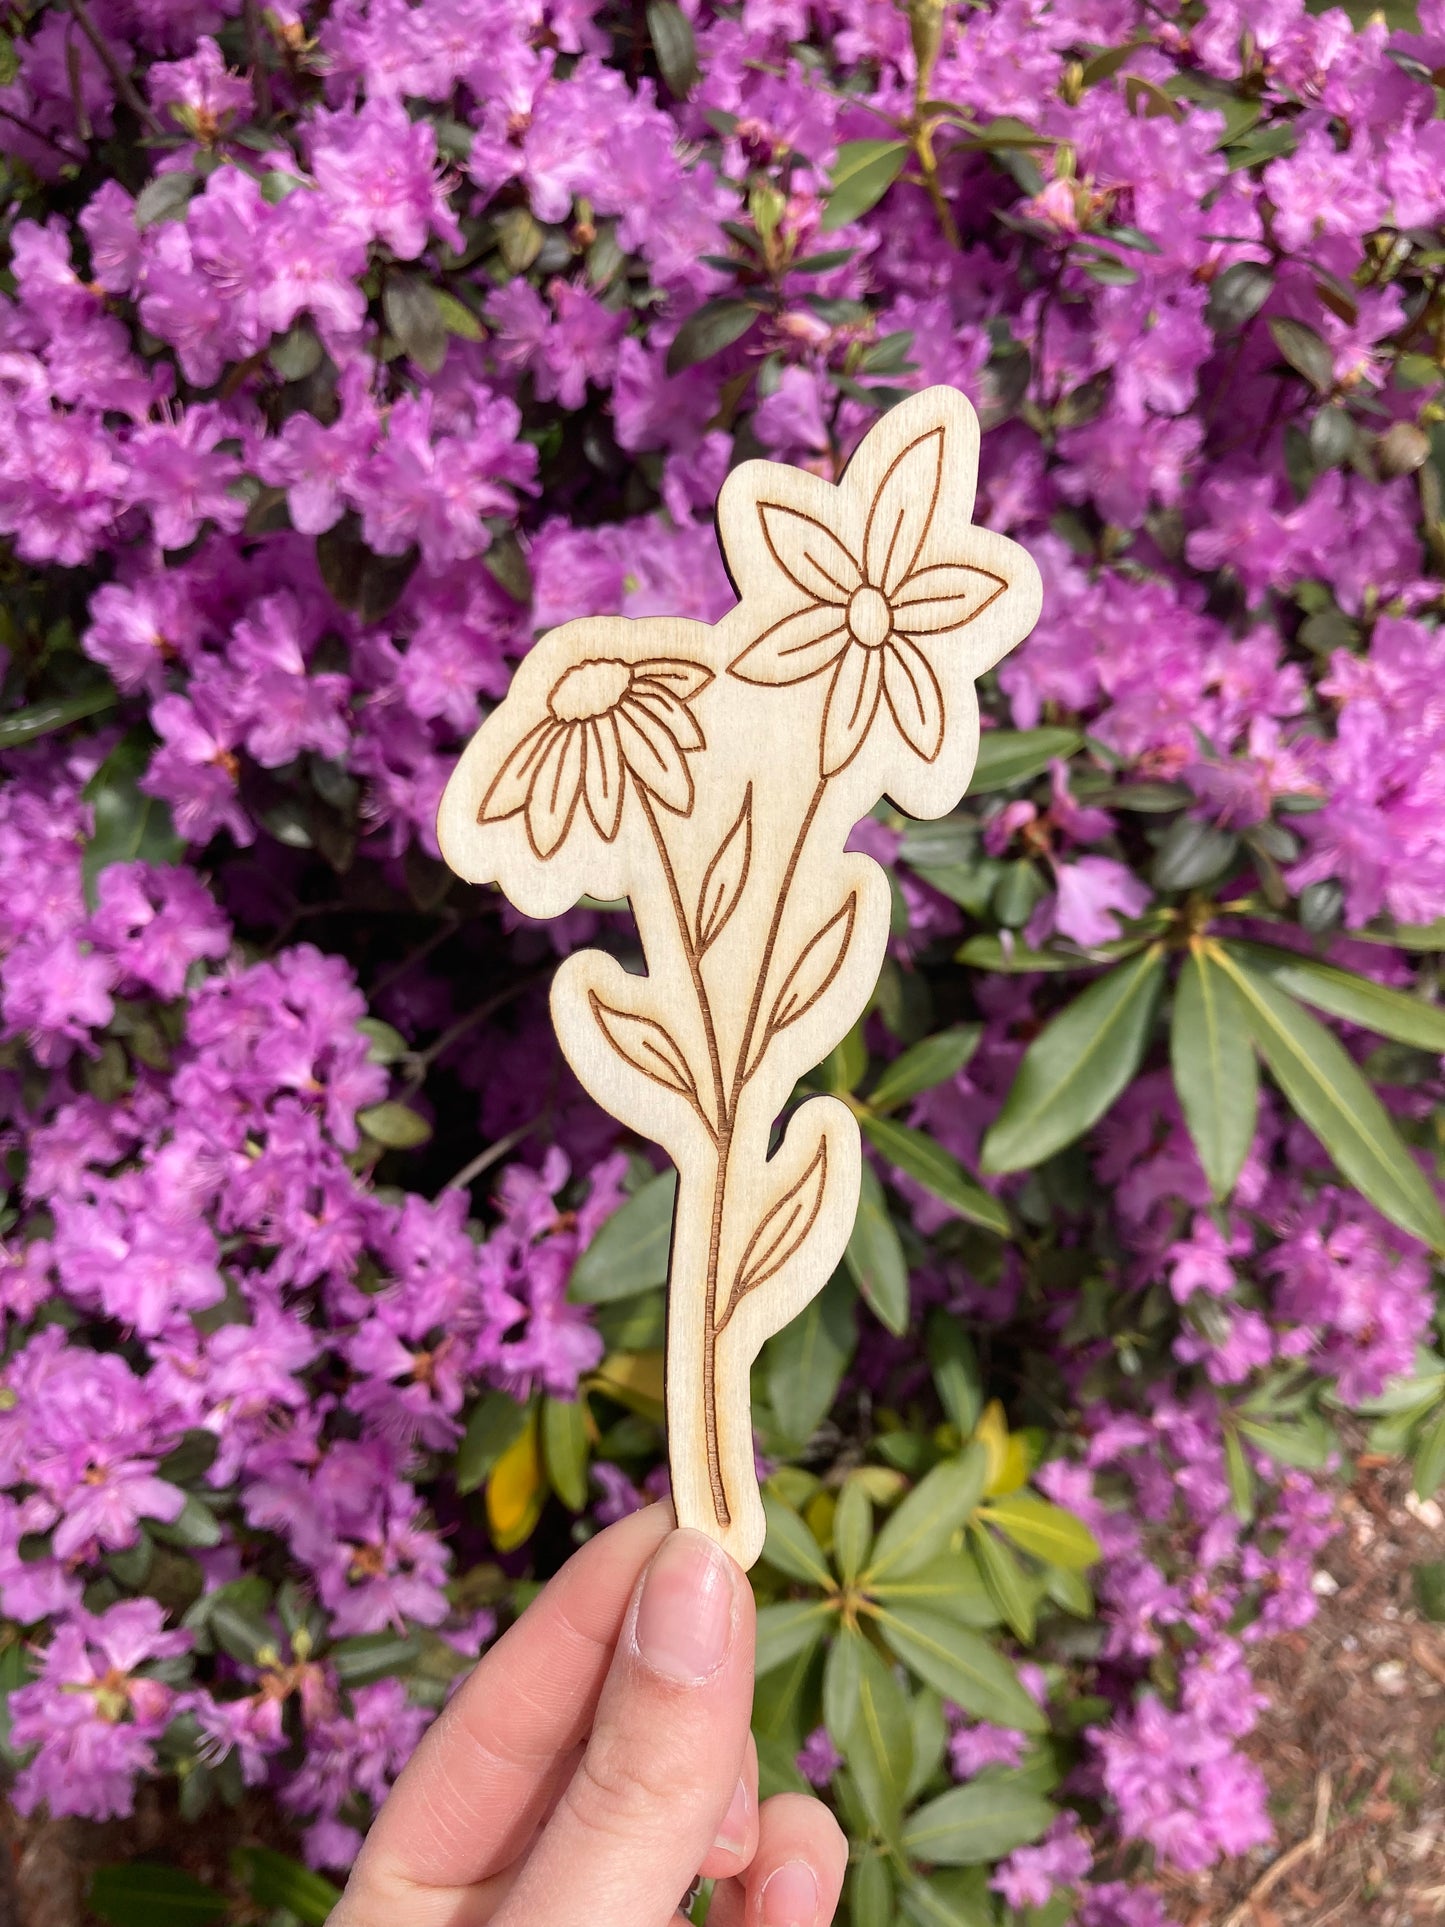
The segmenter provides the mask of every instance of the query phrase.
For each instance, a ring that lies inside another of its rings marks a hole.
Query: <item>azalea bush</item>
[[[583,1536],[666,1488],[660,1376],[672,1171],[588,1102],[555,1051],[545,999],[559,956],[587,942],[639,962],[626,903],[588,900],[541,926],[440,863],[435,808],[457,754],[539,634],[589,613],[719,618],[732,603],[711,511],[737,461],[774,455],[833,481],[871,423],[920,386],[956,385],[985,424],[978,520],[1029,548],[1046,584],[1036,633],[984,681],[980,766],[962,807],[926,824],[883,804],[851,836],[893,878],[890,950],[865,1021],[804,1082],[854,1109],[868,1150],[854,1235],[830,1285],[759,1358],[752,1396],[766,1504],[756,1728],[766,1790],[811,1782],[848,1827],[852,1927],[1167,1927],[1170,1883],[1273,1841],[1265,1783],[1248,1753],[1259,1643],[1303,1623],[1353,1441],[1411,1455],[1422,1495],[1445,1479],[1438,958],[1445,950],[1445,652],[1437,630],[1444,545],[1445,12],[1093,0],[593,4],[593,0],[341,0],[315,7],[219,0],[14,0],[0,42],[5,270],[1,294],[0,975],[6,1163],[0,1385],[0,1678],[17,1810],[102,1821],[160,1801],[167,1850],[96,1876],[98,1914],[322,1920],[371,1814],[454,1682]],[[198,1884],[187,1855],[234,1810],[250,1815],[228,1887]]]

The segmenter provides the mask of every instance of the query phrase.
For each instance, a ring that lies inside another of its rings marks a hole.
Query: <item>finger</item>
[[[573,1556],[517,1622],[481,1661],[429,1730],[397,1782],[358,1858],[349,1886],[355,1895],[413,1886],[455,1888],[479,1883],[507,1865],[525,1847],[556,1797],[555,1770],[558,1758],[579,1746],[587,1734],[639,1573],[672,1525],[670,1508],[657,1506],[630,1516],[604,1531]]]
[[[741,1873],[754,1856],[758,1839],[758,1770],[756,1746],[750,1734],[746,1742],[743,1768],[729,1806],[712,1846],[704,1856],[698,1870],[706,1879],[721,1879]]]
[[[581,1765],[496,1919],[503,1927],[665,1927],[718,1834],[743,1769],[751,1706],[754,1618],[751,1589],[732,1559],[699,1531],[671,1533],[650,1564],[629,1613]]]
[[[715,1889],[708,1927],[828,1927],[834,1916],[847,1867],[847,1840],[828,1808],[810,1796],[789,1793],[775,1796],[761,1805],[758,1849],[742,1877],[722,1883]]]

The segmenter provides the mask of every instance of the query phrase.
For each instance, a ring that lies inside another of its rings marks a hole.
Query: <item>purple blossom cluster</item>
[[[984,692],[985,728],[1004,758],[934,845],[886,808],[853,835],[895,878],[894,940],[865,1042],[879,1060],[964,1014],[980,1028],[971,1059],[899,1114],[971,1170],[1058,987],[1016,953],[1093,966],[1140,929],[1181,950],[1206,929],[1328,959],[1387,992],[1429,984],[1445,899],[1441,382],[1445,8],[1425,0],[1409,30],[1292,0],[1208,0],[1173,19],[1128,0],[995,0],[983,7],[784,0],[624,10],[593,0],[342,0],[328,7],[94,0],[18,9],[0,99],[6,277],[0,292],[0,560],[18,589],[0,637],[0,1060],[9,1191],[0,1250],[0,1604],[28,1674],[11,1698],[19,1807],[109,1817],[180,1756],[192,1790],[268,1786],[317,1863],[340,1867],[443,1693],[505,1607],[551,1485],[587,1532],[661,1490],[650,1314],[573,1303],[572,1270],[639,1170],[556,1061],[542,1000],[552,950],[599,938],[629,958],[625,921],[588,902],[547,930],[451,891],[436,862],[435,805],[457,750],[538,632],[590,613],[716,619],[732,601],[710,517],[733,463],[773,455],[832,479],[880,409],[925,382],[956,384],[984,421],[978,516],[1028,545],[1045,576],[1044,618]],[[914,1317],[938,1306],[982,1335],[1003,1381],[1051,1388],[1020,1420],[1061,1427],[1036,1482],[1094,1530],[1100,1647],[1086,1683],[1110,1708],[1080,1739],[1057,1827],[993,1867],[993,1893],[1019,1914],[1075,1889],[1084,1927],[1163,1927],[1156,1898],[1113,1877],[1129,1854],[1185,1873],[1268,1842],[1264,1781],[1248,1756],[1254,1647],[1308,1619],[1335,1471],[1324,1401],[1368,1403],[1411,1370],[1439,1317],[1427,1248],[1357,1191],[1272,1087],[1229,1195],[1212,1188],[1158,1051],[1065,1164],[994,1184],[1030,1238],[973,1243],[935,1185],[878,1161],[907,1240]],[[907,1413],[926,1375],[920,1343],[871,1323],[833,1404],[846,1464],[877,1443],[856,1412]],[[1356,1001],[1334,1012],[1426,1170],[1439,1059],[1374,1064]],[[585,1418],[582,1494],[536,1443],[540,1413],[571,1400],[617,1354],[616,1398]],[[945,1754],[960,1783],[1027,1766],[1027,1735],[958,1715]],[[795,1736],[803,1776],[827,1787],[848,1763],[824,1728]],[[412,1653],[410,1677],[366,1675],[379,1634]],[[406,1162],[432,1125],[481,1156]],[[1024,1673],[1057,1706],[1067,1667]]]

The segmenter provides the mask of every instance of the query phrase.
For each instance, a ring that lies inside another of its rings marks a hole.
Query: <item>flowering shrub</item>
[[[157,1779],[185,1825],[264,1789],[280,1843],[335,1873],[449,1685],[575,1538],[663,1487],[659,1353],[671,1183],[570,1082],[545,1020],[554,945],[637,953],[624,907],[588,899],[545,932],[448,876],[435,847],[436,802],[461,745],[539,632],[590,613],[718,618],[731,603],[710,512],[733,463],[771,453],[832,479],[877,414],[928,382],[962,388],[986,423],[978,519],[1029,548],[1046,584],[1036,633],[983,684],[984,752],[962,808],[929,824],[884,805],[852,834],[894,877],[891,949],[865,1022],[806,1081],[856,1109],[869,1150],[858,1222],[839,1274],[758,1361],[753,1398],[767,1489],[757,1726],[765,1784],[826,1787],[852,1836],[851,1921],[1161,1927],[1165,1876],[1269,1842],[1263,1782],[1246,1755],[1256,1643],[1308,1619],[1346,1411],[1365,1411],[1429,1492],[1445,1475],[1445,1388],[1434,1281],[1445,847],[1440,667],[1445,11],[1372,17],[1196,0],[1173,16],[1124,0],[613,6],[582,0],[340,0],[328,7],[21,0],[0,43],[7,274],[0,296],[0,513],[5,575],[0,941],[6,1167],[0,1392],[0,1667],[17,1806],[105,1819]],[[254,1849],[236,1879],[304,1920],[325,1916],[326,1882]]]

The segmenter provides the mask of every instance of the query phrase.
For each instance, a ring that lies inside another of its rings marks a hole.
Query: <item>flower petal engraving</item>
[[[615,840],[620,827],[625,783],[623,759],[615,719],[608,714],[588,723],[585,750],[584,790],[588,812],[599,833],[607,843]]]
[[[560,846],[570,828],[581,792],[583,772],[583,729],[575,724],[555,725],[535,771],[527,798],[526,821],[531,846],[539,857],[547,858]]]
[[[682,749],[665,725],[636,702],[627,702],[616,711],[616,722],[624,760],[640,784],[653,793],[668,809],[683,815],[691,813],[694,797],[693,782]]]
[[[656,683],[663,685],[672,696],[683,702],[691,701],[713,681],[713,672],[701,664],[681,659],[669,658],[652,658],[636,663],[634,671],[634,688]]]
[[[824,714],[820,769],[823,777],[831,777],[850,763],[865,739],[879,703],[882,686],[882,650],[852,646],[842,656],[829,691]]]
[[[831,665],[848,645],[849,632],[838,607],[825,603],[814,603],[792,613],[770,627],[730,664],[731,672],[743,680],[760,685],[792,684],[818,674]]]
[[[788,578],[812,600],[842,608],[864,579],[858,563],[832,531],[808,514],[777,504],[759,503],[759,515],[768,548]]]
[[[546,747],[548,737],[555,724],[545,718],[522,737],[502,763],[478,811],[478,822],[498,821],[516,814],[524,808],[536,767]]]
[[[895,632],[883,650],[883,684],[887,705],[901,734],[912,749],[927,762],[935,761],[942,744],[944,729],[943,697],[935,674],[920,649],[904,635]]]
[[[961,627],[975,619],[1007,589],[1007,581],[993,572],[968,564],[940,564],[915,572],[903,583],[893,599],[895,628],[908,635],[941,634]]]
[[[870,509],[864,538],[864,571],[867,581],[891,598],[916,563],[931,526],[941,488],[944,429],[941,424],[918,438],[897,456],[887,472]]]

